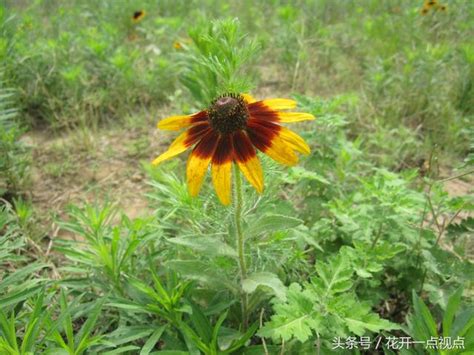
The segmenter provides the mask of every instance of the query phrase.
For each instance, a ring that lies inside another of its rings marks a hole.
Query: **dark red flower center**
[[[245,102],[242,96],[234,94],[227,94],[213,101],[208,111],[209,120],[212,127],[214,129],[221,133],[226,134],[240,130],[246,127],[246,124],[249,117],[249,113]]]
[[[133,15],[133,18],[136,19],[140,18],[143,14],[143,11],[139,10],[141,11],[135,11]]]

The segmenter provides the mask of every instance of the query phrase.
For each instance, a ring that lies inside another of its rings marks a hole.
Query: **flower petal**
[[[306,142],[305,143],[304,139],[297,134],[290,130],[285,127],[281,127],[281,129],[278,135],[294,149],[297,151],[306,155],[310,154],[310,148]]]
[[[248,108],[250,116],[253,120],[254,119],[269,121],[277,121],[279,120],[278,115],[279,112],[272,109],[268,106],[264,104],[265,99],[264,101],[259,101],[248,105]]]
[[[208,122],[202,122],[202,123],[196,124],[191,127],[186,131],[188,135],[188,137],[185,142],[185,144],[191,145],[198,141],[211,131],[211,128]]]
[[[152,164],[157,165],[164,161],[173,157],[183,152],[188,149],[190,145],[186,144],[185,142],[188,137],[188,131],[184,131],[186,132],[181,133],[173,142],[170,146],[169,149],[153,160]]]
[[[256,119],[252,119],[249,121],[249,125],[258,131],[260,130],[263,134],[270,134],[267,132],[272,132],[280,137],[284,141],[293,149],[307,155],[310,153],[310,149],[306,142],[298,135],[289,129],[274,122],[264,120]]]
[[[296,102],[292,100],[282,99],[272,99],[255,102],[248,105],[248,108],[250,115],[253,119],[269,121],[288,123],[309,120],[314,120],[315,118],[312,114],[299,112],[281,112],[277,110],[280,110],[293,108],[296,106]]]
[[[289,166],[295,165],[298,161],[298,158],[290,145],[280,138],[279,134],[282,127],[273,123],[271,126],[265,126],[261,124],[256,120],[249,120],[247,130],[251,142],[260,150],[276,161]]]
[[[231,181],[232,175],[231,168],[232,168],[233,148],[232,135],[222,135],[219,139],[216,149],[212,158],[212,179],[218,197],[222,204],[229,205],[231,201]]]
[[[231,184],[232,174],[231,170],[232,166],[232,162],[230,161],[223,164],[212,164],[212,179],[216,192],[219,199],[223,205],[229,205],[231,201]]]
[[[264,185],[263,178],[263,172],[255,150],[251,142],[246,133],[241,131],[235,133],[233,138],[234,158],[243,174],[253,187],[260,193],[262,193]]]
[[[293,100],[289,99],[286,99],[277,98],[273,99],[270,99],[262,100],[261,103],[266,106],[273,110],[281,110],[292,109],[296,107],[297,106],[297,102]]]
[[[217,145],[218,139],[216,132],[211,131],[198,143],[189,157],[186,171],[188,188],[191,196],[197,196],[200,190],[203,181],[207,171],[207,168],[211,160]]]
[[[153,165],[157,165],[164,161],[173,157],[183,152],[210,132],[211,132],[210,125],[206,122],[194,126],[182,133],[173,141],[168,150],[156,158],[152,163]]]
[[[309,120],[314,120],[315,118],[312,114],[299,112],[278,112],[278,121],[284,123],[288,123],[304,121]]]
[[[257,101],[254,97],[249,94],[248,94],[242,93],[244,94],[239,94],[243,97],[247,104],[249,104],[253,103]]]
[[[289,166],[293,166],[298,162],[298,158],[291,147],[284,141],[280,137],[276,136],[271,140],[271,146],[267,148],[264,152],[266,154],[274,160],[282,164]]]
[[[260,195],[263,191],[264,187],[263,171],[261,166],[260,161],[257,155],[244,162],[237,162],[238,165],[243,174],[249,182],[256,190]]]
[[[187,115],[181,115],[179,116],[172,116],[164,119],[158,122],[157,127],[158,128],[164,130],[178,130],[182,128],[188,127],[191,123],[191,116]]]
[[[157,128],[164,130],[178,130],[189,126],[196,123],[206,121],[207,119],[207,115],[206,111],[202,111],[192,115],[186,115],[172,116],[164,119],[158,122]]]

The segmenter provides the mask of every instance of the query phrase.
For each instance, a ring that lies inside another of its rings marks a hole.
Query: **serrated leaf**
[[[355,270],[357,275],[362,278],[371,278],[372,276],[372,274],[365,270],[361,268],[356,268]]]
[[[326,178],[319,174],[313,171],[310,171],[302,167],[294,167],[291,169],[290,176],[290,180],[297,181],[304,179],[315,181],[317,181],[321,183],[326,185],[330,185],[330,180],[329,182]]]
[[[338,253],[338,256],[331,258],[328,263],[321,262],[316,264],[315,268],[319,277],[313,277],[312,282],[320,287],[324,292],[327,295],[340,293],[348,290],[353,286],[352,277],[353,271],[349,263],[349,260]]]
[[[282,340],[287,341],[294,337],[301,342],[307,341],[313,335],[313,329],[317,329],[320,323],[320,320],[315,318],[310,314],[305,314],[297,317],[282,319],[279,317],[272,318],[273,323],[270,323],[259,331],[257,335],[264,337],[270,337],[276,341]]]
[[[275,295],[282,300],[286,300],[286,288],[282,282],[277,275],[269,272],[261,272],[259,273],[255,273],[249,276],[244,280],[242,282],[242,286],[243,290],[247,293],[253,293],[259,286],[263,286],[272,289]]]
[[[344,318],[345,321],[350,331],[359,336],[361,336],[365,334],[367,330],[375,333],[381,330],[389,330],[400,329],[400,327],[392,323],[387,320],[381,318],[375,314],[367,314],[360,318],[361,319],[356,319],[348,317]]]
[[[321,322],[321,316],[315,312],[313,308],[314,302],[311,292],[302,289],[300,285],[294,283],[290,285],[287,294],[287,298],[286,302],[278,301],[274,306],[275,313],[271,318],[258,333],[259,336],[266,337],[270,337],[275,341],[287,341],[294,337],[303,343],[312,336],[314,330],[318,329]]]

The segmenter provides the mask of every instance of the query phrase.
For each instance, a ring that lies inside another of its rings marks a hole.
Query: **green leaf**
[[[0,308],[3,308],[13,304],[16,304],[32,296],[37,293],[41,290],[43,286],[41,285],[34,286],[36,287],[26,289],[22,291],[11,293],[6,295],[8,296],[1,298],[0,299]]]
[[[274,214],[272,215],[266,215],[253,221],[250,225],[245,231],[245,234],[251,237],[254,237],[262,233],[268,233],[295,228],[296,227],[303,223],[303,221],[297,218],[281,215]]]
[[[25,353],[32,350],[37,339],[37,335],[41,329],[43,321],[45,316],[49,316],[46,311],[43,312],[44,288],[35,301],[33,312],[31,313],[30,318],[26,327],[21,347],[21,352]]]
[[[143,306],[138,304],[125,301],[120,301],[122,302],[115,302],[107,303],[108,306],[123,309],[130,311],[143,312],[148,313],[148,312],[147,308]]]
[[[330,185],[331,183],[326,178],[319,174],[313,171],[306,170],[305,168],[301,167],[293,167],[290,172],[289,177],[290,181],[298,181],[302,179],[317,181],[321,183],[326,185]]]
[[[415,312],[414,317],[421,321],[421,327],[424,328],[424,334],[426,334],[426,339],[429,339],[431,337],[437,337],[437,333],[436,324],[428,308],[425,304],[420,297],[417,296],[413,289],[413,301]]]
[[[96,302],[92,310],[88,313],[88,317],[75,337],[75,343],[79,345],[77,345],[77,349],[85,348],[91,343],[91,339],[89,337],[92,332],[101,312],[103,305],[107,299],[105,297]]]
[[[233,283],[227,279],[212,266],[200,261],[186,260],[174,260],[166,262],[166,266],[178,272],[183,276],[193,280],[197,280],[206,284],[214,289],[218,289],[220,290],[224,287],[229,289],[234,293],[238,293],[238,287]]]
[[[377,315],[372,313],[363,316],[359,319],[356,319],[348,317],[344,318],[348,327],[350,331],[359,336],[365,335],[366,330],[377,333],[381,330],[389,330],[400,329],[400,327],[392,323],[387,320],[381,318]]]
[[[212,332],[211,349],[215,349],[217,353],[218,347],[218,337],[219,331],[223,323],[227,317],[228,311],[226,311],[220,315],[214,327]]]
[[[286,288],[282,282],[277,275],[269,272],[261,272],[252,274],[242,281],[242,286],[243,290],[247,293],[253,293],[260,286],[269,287],[277,297],[283,300],[286,299]]]
[[[108,341],[115,346],[118,346],[130,342],[146,337],[151,334],[153,330],[148,326],[143,326],[137,325],[139,326],[124,326],[118,328],[107,336]]]
[[[227,353],[231,353],[237,350],[243,346],[244,346],[247,341],[254,335],[259,326],[258,322],[255,322],[241,337],[232,343],[230,347],[226,351]]]
[[[186,237],[179,237],[171,238],[167,239],[168,242],[179,245],[188,247],[199,252],[204,254],[208,256],[217,256],[221,255],[236,258],[238,255],[234,248],[223,242],[216,236],[212,237],[202,236],[188,236]]]
[[[452,325],[452,329],[451,333],[455,336],[465,336],[474,326],[474,307],[468,307],[458,314]]]
[[[316,271],[319,277],[314,277],[311,281],[324,291],[324,295],[326,296],[344,292],[350,289],[353,285],[352,278],[353,271],[350,265],[348,258],[344,258],[340,253],[337,256],[332,258],[326,263],[321,262],[316,264]]]
[[[18,287],[22,280],[27,277],[32,275],[36,272],[43,268],[48,267],[48,264],[37,263],[33,263],[18,270],[4,278],[0,284],[0,292],[1,292],[11,285]]]
[[[210,343],[212,338],[212,326],[207,318],[201,310],[199,306],[194,303],[191,303],[192,311],[190,318],[193,324],[194,328],[197,332],[201,339],[206,343]]]
[[[128,346],[123,347],[112,350],[105,352],[101,353],[104,355],[108,355],[121,354],[127,352],[129,352],[134,350],[138,350],[141,349],[137,346],[132,345],[128,345]]]
[[[459,287],[449,298],[448,303],[444,315],[442,323],[443,329],[443,336],[446,337],[450,336],[452,323],[453,323],[454,317],[459,308],[461,302],[461,298],[463,293],[463,287]]]
[[[6,314],[3,312],[1,308],[0,309],[0,329],[5,339],[9,346],[14,348],[17,351],[19,351],[17,342],[15,324],[15,320],[13,317],[9,319],[8,319]]]
[[[274,308],[275,313],[271,318],[259,331],[258,335],[262,337],[270,337],[277,342],[282,340],[287,341],[294,337],[302,342],[307,341],[312,335],[314,330],[318,329],[322,320],[321,315],[317,313],[313,307],[315,304],[314,296],[307,290],[302,290],[300,285],[294,283],[288,288],[287,295],[287,300],[284,302],[279,300],[275,303]]]
[[[147,355],[152,351],[156,344],[160,339],[163,333],[167,326],[165,325],[164,325],[156,329],[146,342],[142,348],[139,355]]]

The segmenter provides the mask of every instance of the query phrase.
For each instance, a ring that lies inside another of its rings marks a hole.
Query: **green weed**
[[[453,198],[444,188],[447,182],[470,178],[472,160],[473,47],[469,40],[474,6],[467,2],[449,2],[447,10],[420,15],[421,1],[354,1],[305,0],[297,2],[139,1],[92,2],[87,0],[67,3],[57,1],[11,2],[0,8],[0,56],[5,73],[0,90],[0,175],[4,196],[22,191],[28,176],[29,154],[20,139],[23,125],[69,131],[70,144],[91,160],[90,169],[100,169],[94,158],[103,143],[97,140],[99,128],[122,125],[141,134],[122,144],[125,156],[148,160],[151,138],[143,134],[158,108],[168,104],[167,111],[195,112],[226,92],[280,93],[291,91],[300,111],[309,112],[318,119],[300,124],[312,152],[285,170],[260,153],[265,189],[260,195],[245,181],[233,198],[242,202],[223,208],[206,180],[199,197],[191,197],[184,178],[185,160],[178,158],[157,168],[143,162],[149,186],[146,198],[153,212],[148,217],[129,219],[115,204],[98,200],[97,204],[72,205],[55,221],[60,229],[42,236],[34,199],[1,199],[0,212],[0,354],[274,354],[333,354],[335,339],[411,337],[419,342],[446,337],[464,341],[462,352],[473,352],[472,301],[473,250],[472,245],[474,200],[468,193]],[[78,175],[81,168],[68,144],[50,149],[57,159],[45,162],[40,168],[52,178]],[[403,353],[420,354],[428,350],[420,343]],[[452,168],[453,177],[440,178],[441,171]],[[110,146],[104,148],[109,157],[120,158]],[[132,18],[137,10],[146,13],[138,22]],[[383,351],[389,355],[395,350],[384,342]]]

